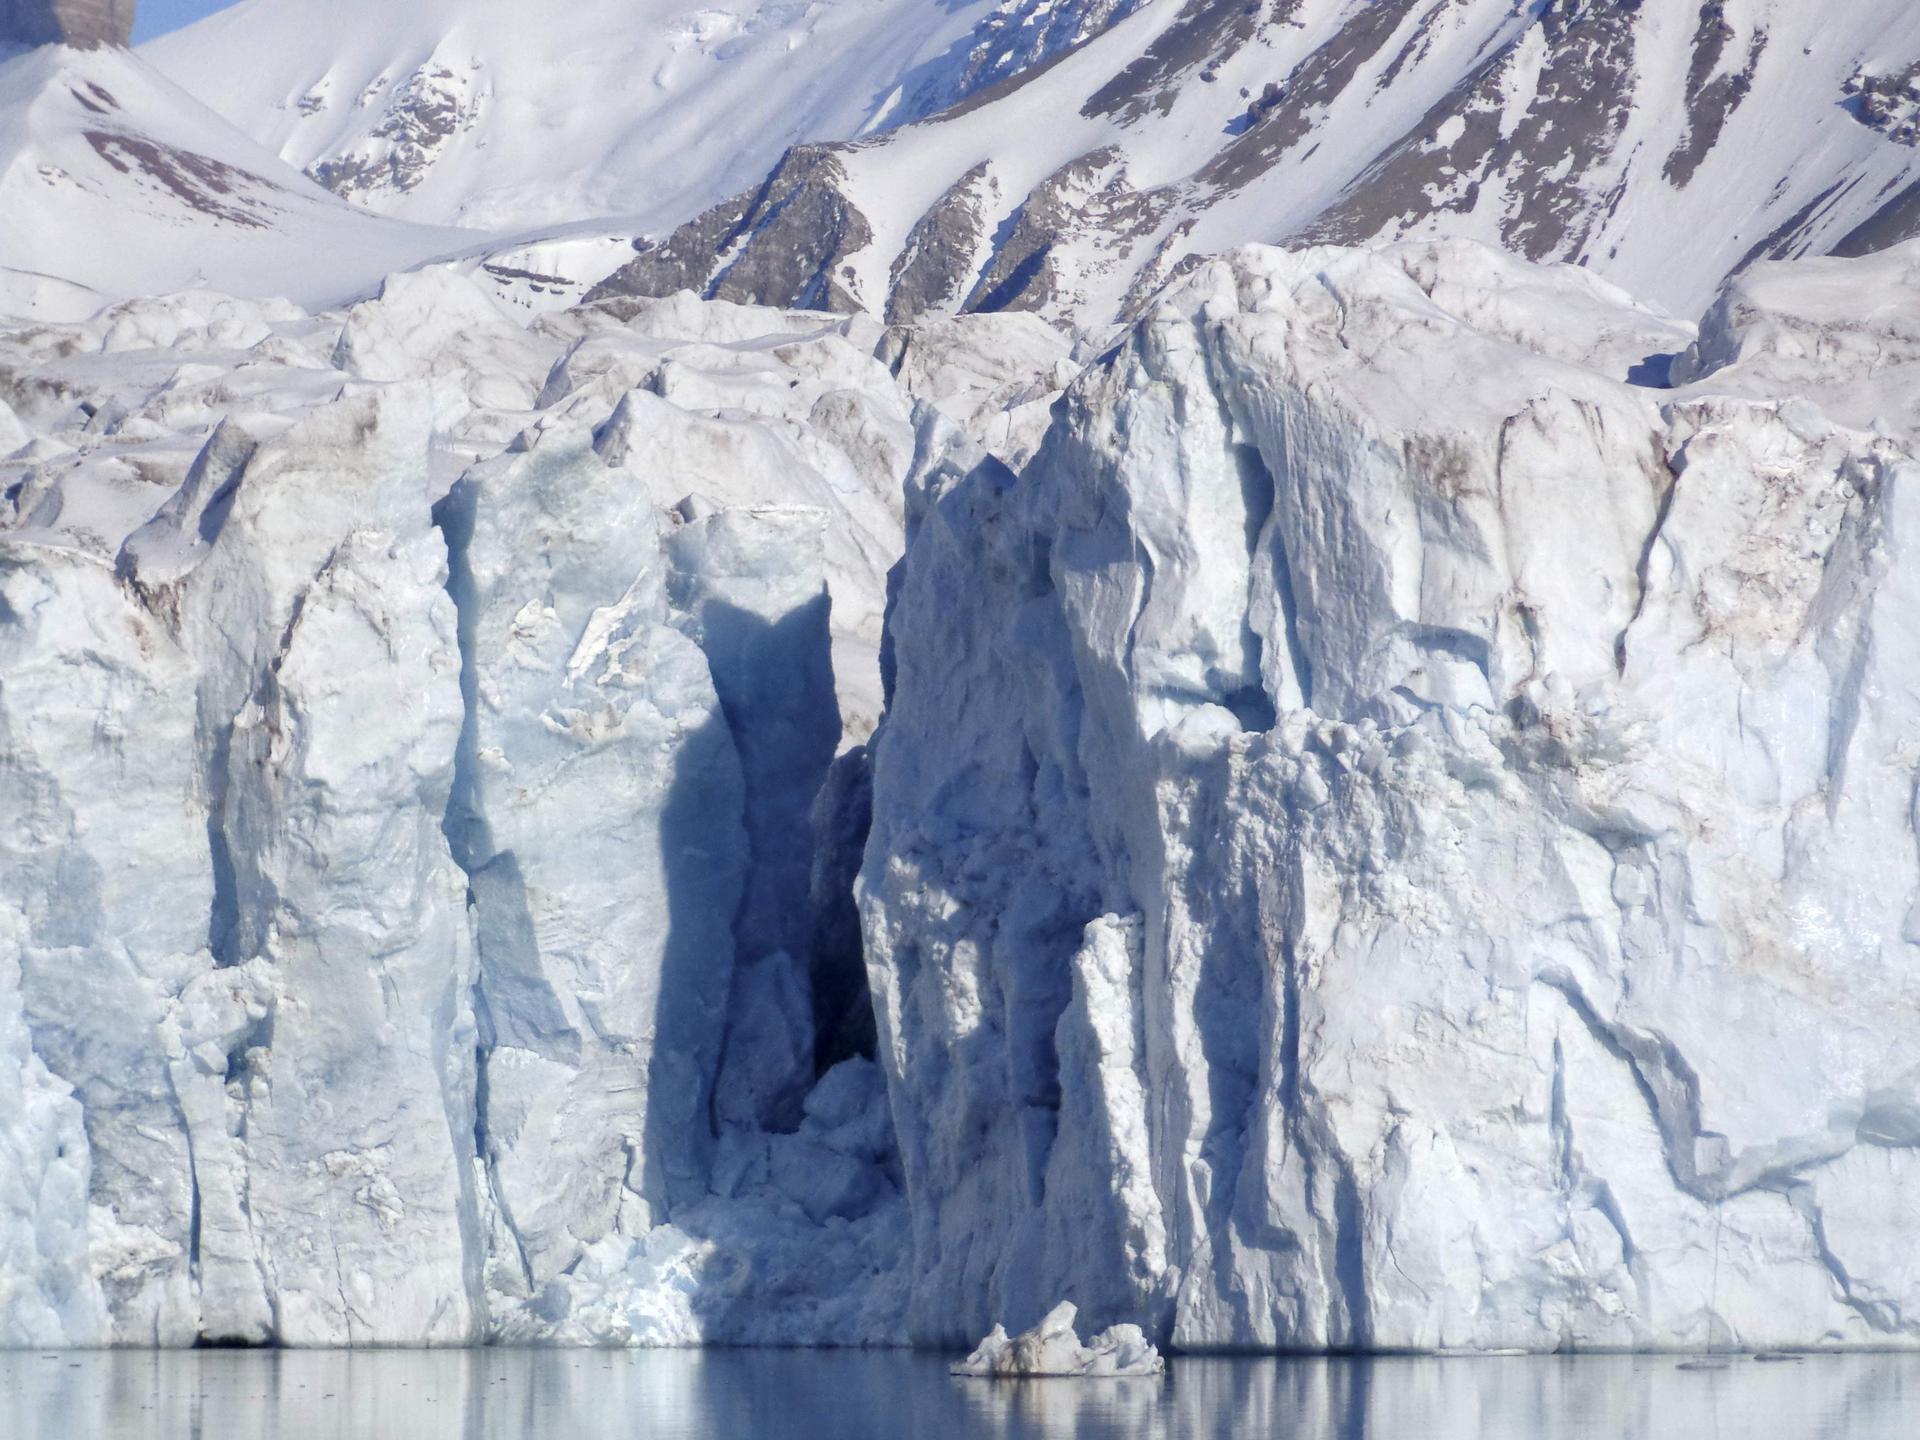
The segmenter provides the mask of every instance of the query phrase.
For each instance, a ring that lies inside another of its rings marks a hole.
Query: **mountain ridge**
[[[1920,55],[1920,14],[1874,0],[1825,7],[1817,20],[1785,0],[1557,0],[1515,7],[1504,0],[1274,0],[1257,6],[1166,0],[1121,21],[1055,64],[1012,80],[992,97],[877,138],[835,145],[837,202],[879,238],[836,262],[854,267],[845,302],[880,314],[1026,307],[1069,323],[1105,324],[1135,311],[1156,286],[1199,258],[1245,241],[1308,244],[1459,234],[1500,244],[1530,259],[1582,262],[1678,314],[1698,313],[1725,278],[1756,259],[1856,251],[1907,237],[1920,211],[1920,167],[1903,119],[1913,60]],[[716,294],[730,261],[672,265],[644,255],[599,293],[685,288]],[[822,241],[769,217],[738,242],[822,263]],[[788,276],[751,288],[755,300],[790,300]],[[925,235],[944,231],[944,260],[928,262]],[[659,243],[672,255],[711,215]]]

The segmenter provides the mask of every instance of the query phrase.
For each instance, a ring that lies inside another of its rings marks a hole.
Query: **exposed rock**
[[[1726,17],[1726,5],[1716,0],[1703,4],[1686,82],[1687,126],[1684,139],[1670,152],[1663,166],[1663,175],[1678,186],[1688,185],[1702,160],[1714,149],[1729,117],[1751,91],[1755,72],[1765,48],[1765,32],[1757,29],[1749,42],[1744,67],[1736,71],[1721,68],[1728,46],[1737,36]]]
[[[1861,69],[1848,82],[1844,92],[1852,101],[1852,113],[1864,124],[1883,133],[1894,142],[1909,146],[1920,144],[1920,61],[1899,70],[1875,74]]]
[[[995,186],[988,163],[982,162],[966,172],[917,222],[891,268],[885,318],[892,324],[910,323],[923,315],[957,307],[969,283],[993,252],[986,224],[986,207],[993,202]]]
[[[378,106],[381,117],[358,145],[310,165],[307,171],[320,185],[346,198],[357,198],[368,192],[407,193],[419,187],[432,171],[441,153],[455,137],[480,123],[485,96],[479,92],[473,64],[460,71],[437,61],[424,64],[398,85],[361,96],[360,107]]]
[[[59,43],[87,49],[102,45],[126,46],[130,43],[137,0],[0,0],[0,44],[14,43],[34,46]]]
[[[659,297],[690,289],[704,298],[840,312],[862,308],[847,287],[852,277],[844,261],[870,244],[873,234],[865,216],[844,197],[844,169],[829,147],[796,147],[787,154],[757,194],[713,208],[604,280],[587,295],[588,303],[624,296]]]
[[[1085,101],[1084,114],[1134,121],[1153,113],[1170,113],[1178,97],[1181,79],[1228,55],[1259,32],[1260,7],[1241,0],[1187,0],[1176,19],[1134,60]],[[1276,0],[1273,23],[1285,23],[1299,7],[1299,0]]]
[[[1123,257],[1130,243],[1154,231],[1174,198],[1165,191],[1142,193],[1130,184],[1123,152],[1108,147],[1079,158],[1052,175],[1026,198],[998,242],[993,256],[963,306],[970,311],[1032,310],[1054,313],[1076,313],[1086,297],[1080,286],[1090,275],[1112,264],[1104,252],[1118,250]]]
[[[996,88],[1041,69],[1139,9],[1146,0],[999,0],[998,4],[946,53],[907,73],[875,128],[893,128],[957,106],[986,103]]]

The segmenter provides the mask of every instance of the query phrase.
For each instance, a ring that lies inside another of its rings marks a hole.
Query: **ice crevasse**
[[[457,266],[418,272],[343,314],[190,293],[0,338],[0,1343],[938,1343],[1033,1326],[1067,1300],[1090,1331],[1135,1324],[1155,1344],[1455,1348],[1909,1343],[1920,1267],[1910,1254],[1920,1124],[1914,772],[1920,765],[1913,253],[1757,268],[1694,331],[1574,270],[1535,268],[1468,244],[1237,254],[1185,277],[1067,390],[1067,345],[1030,316],[964,317],[911,327],[672,298],[526,317]]]

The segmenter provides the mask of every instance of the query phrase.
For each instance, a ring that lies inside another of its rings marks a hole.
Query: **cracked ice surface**
[[[1369,252],[1247,250],[1200,268],[1072,389],[1064,414],[1018,481],[938,417],[924,414],[890,646],[898,671],[875,759],[873,836],[862,881],[868,956],[914,1221],[913,1336],[957,1345],[1071,1297],[1095,1326],[1130,1319],[1181,1345],[1560,1347],[1913,1343],[1920,1335],[1920,1273],[1903,1245],[1920,1165],[1920,903],[1914,784],[1920,752],[1920,490],[1906,389],[1914,246],[1871,261],[1761,267],[1712,312],[1669,393],[1621,382],[1634,357],[1687,348],[1686,335],[1587,278],[1448,244]],[[1852,323],[1841,295],[1883,297]]]
[[[394,277],[379,297],[336,315],[199,293],[129,302],[81,325],[19,328],[0,344],[0,953],[0,1344],[467,1343],[888,1342],[901,1330],[905,1212],[883,1081],[844,1012],[862,977],[843,935],[864,824],[864,739],[877,720],[884,575],[900,550],[899,484],[913,452],[908,393],[876,356],[887,337],[870,323],[677,300],[524,322],[457,268]],[[832,771],[842,800],[816,843],[813,805]],[[1067,346],[1022,358],[1043,385]],[[983,349],[963,323],[953,353]]]
[[[1237,255],[1189,275],[1052,413],[1068,345],[1013,317],[962,317],[916,328],[679,299],[516,317],[457,267],[419,271],[340,315],[186,293],[0,337],[0,1344],[966,1342],[1059,1304],[1157,1343],[1421,1348],[1912,1343],[1916,1309],[1920,714],[1912,393],[1915,248],[1868,260],[1760,266],[1732,286],[1695,335],[1583,275],[1440,245]],[[1674,353],[1670,392],[1621,381]]]

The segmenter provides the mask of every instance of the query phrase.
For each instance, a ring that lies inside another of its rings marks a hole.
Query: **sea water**
[[[478,1349],[443,1351],[0,1352],[0,1440],[631,1440],[940,1440],[960,1436],[1158,1440],[1162,1437],[1281,1437],[1320,1440],[1886,1440],[1920,1438],[1920,1357],[1870,1353],[1773,1359],[1663,1356],[1384,1358],[1173,1357],[1165,1380],[963,1380],[947,1374],[948,1357],[900,1352],[751,1351],[579,1351]]]

